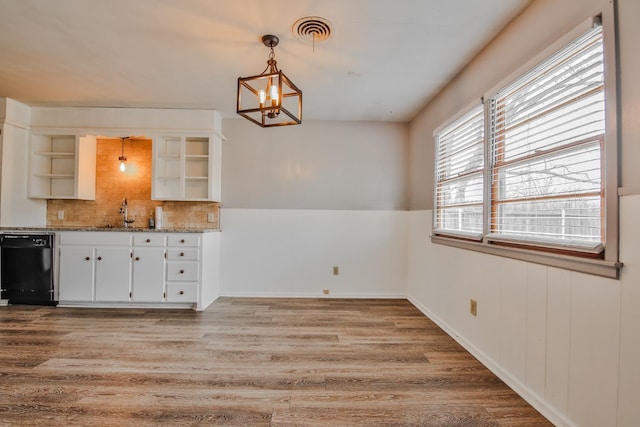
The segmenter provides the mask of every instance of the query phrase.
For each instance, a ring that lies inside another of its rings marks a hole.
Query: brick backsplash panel
[[[118,213],[122,200],[127,198],[129,217],[136,219],[132,226],[138,228],[148,228],[148,221],[156,206],[163,206],[163,228],[219,228],[219,204],[215,202],[173,202],[151,200],[151,170],[152,156],[150,139],[126,139],[124,145],[124,153],[127,158],[127,171],[120,173],[118,157],[121,155],[122,143],[120,138],[97,139],[96,178],[96,201],[52,199],[47,201],[47,225],[78,227],[109,226],[122,227],[122,216]],[[64,211],[64,220],[58,220],[58,211]],[[207,222],[209,213],[214,214],[214,222]]]

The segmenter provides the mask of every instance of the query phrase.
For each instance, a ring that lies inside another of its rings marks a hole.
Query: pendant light
[[[274,47],[278,45],[279,41],[278,37],[273,35],[263,35],[262,41],[264,45],[270,48],[266,69],[259,75],[238,78],[237,107],[237,113],[252,122],[262,127],[284,126],[300,124],[302,120],[302,92],[277,66],[275,58]]]
[[[119,169],[122,173],[126,171],[126,163],[127,159],[124,154],[124,141],[130,137],[122,137],[121,140],[122,148],[121,155],[118,159],[120,162]]]

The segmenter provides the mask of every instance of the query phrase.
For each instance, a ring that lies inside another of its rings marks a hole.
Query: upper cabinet
[[[153,162],[152,199],[157,200],[190,201],[220,201],[221,167],[221,138],[215,134],[206,136],[161,136],[153,139]]]
[[[72,199],[95,200],[96,164],[96,140],[95,136],[61,135],[52,135],[32,133],[30,140],[29,198],[56,199]]]

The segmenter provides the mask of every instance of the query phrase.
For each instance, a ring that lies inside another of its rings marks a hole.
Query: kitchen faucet
[[[128,216],[128,202],[126,198],[123,198],[119,211],[119,212],[123,217],[123,226],[124,228],[128,228],[129,224],[133,223],[135,220],[135,216],[133,219],[129,219]]]

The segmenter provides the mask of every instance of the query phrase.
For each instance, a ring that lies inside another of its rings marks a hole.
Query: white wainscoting
[[[624,427],[636,425],[639,418],[640,363],[640,256],[640,195],[621,198],[621,260],[625,263],[620,280],[613,280],[430,243],[431,211],[351,211],[232,209],[222,209],[221,296],[297,297],[324,297],[323,289],[330,289],[329,297],[372,297],[407,298],[558,426],[592,427],[611,426]],[[478,300],[478,316],[474,317],[469,314],[469,298]],[[340,276],[332,275],[333,266],[339,266]]]
[[[597,427],[606,426],[635,426],[640,416],[638,401],[640,394],[640,332],[640,237],[640,196],[621,198],[621,260],[625,263],[620,280],[612,280],[445,246],[431,244],[428,237],[431,230],[431,211],[414,211],[409,213],[409,258],[407,295],[410,300],[554,423],[563,426]],[[471,298],[478,300],[477,317],[469,315],[469,302]]]
[[[407,211],[367,211],[264,209],[221,209],[221,296],[305,297],[406,298],[407,247]],[[339,267],[339,275],[333,275],[333,266]],[[330,290],[328,296],[323,293],[324,289]]]

